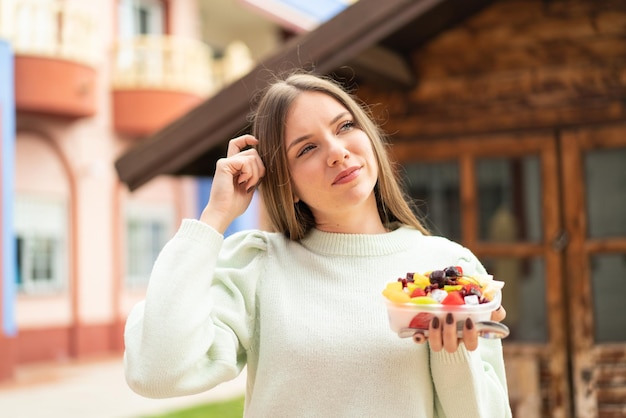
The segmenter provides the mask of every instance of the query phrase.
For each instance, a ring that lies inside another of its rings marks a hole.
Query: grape
[[[438,288],[443,288],[443,287],[445,283],[445,274],[443,270],[435,270],[430,273],[429,278],[431,284],[433,285],[437,284]]]
[[[449,266],[451,267],[447,267],[443,270],[446,277],[461,277],[462,275],[459,271],[455,266]]]

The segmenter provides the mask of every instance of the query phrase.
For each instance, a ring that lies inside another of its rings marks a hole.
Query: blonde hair
[[[284,144],[284,137],[287,114],[293,102],[300,93],[310,91],[321,92],[335,99],[351,113],[356,127],[364,131],[370,140],[378,163],[379,177],[374,190],[379,214],[384,226],[396,222],[411,226],[425,234],[429,233],[413,212],[406,196],[402,189],[396,172],[387,154],[387,145],[386,138],[365,107],[335,81],[329,78],[305,73],[293,73],[282,79],[278,79],[265,90],[253,115],[252,135],[259,139],[257,150],[266,168],[266,172],[260,190],[271,224],[275,231],[282,232],[290,239],[297,240],[303,238],[308,231],[316,225],[312,212],[304,202],[293,203],[293,192]]]

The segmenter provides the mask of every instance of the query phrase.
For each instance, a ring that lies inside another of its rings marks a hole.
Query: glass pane
[[[409,195],[416,200],[419,213],[428,229],[435,235],[441,235],[459,241],[461,237],[460,197],[459,184],[459,170],[456,162],[427,163],[420,162],[406,165],[407,183]]]
[[[34,281],[47,282],[52,282],[54,279],[54,272],[55,250],[56,244],[53,239],[36,236],[32,238],[32,244],[30,256],[31,260],[30,264],[31,268],[30,278]]]
[[[607,149],[592,151],[585,154],[585,174],[586,196],[588,219],[588,235],[592,238],[602,238],[622,236],[626,236],[626,148],[620,149]]]
[[[130,286],[142,286],[146,284],[149,278],[154,263],[160,251],[167,241],[168,237],[167,231],[168,231],[167,221],[157,218],[151,219],[146,215],[145,219],[127,218],[127,284]]]
[[[626,318],[624,306],[626,299],[626,254],[593,255],[591,259],[592,283],[595,321],[595,341],[600,342],[626,342]]]
[[[545,273],[545,266],[542,258],[524,259],[505,257],[494,257],[481,260],[489,273],[493,275],[495,279],[504,281],[503,296],[503,304],[507,314],[503,323],[510,327],[511,333],[508,339],[518,341],[543,343],[548,341],[548,330]]]
[[[505,158],[483,159],[477,160],[477,179],[479,222],[479,239],[483,241],[510,242],[523,241],[538,242],[542,240],[541,191],[541,177],[539,160],[538,156],[528,156],[520,158]]]
[[[16,236],[15,242],[16,242],[15,249],[16,247],[16,283],[19,289],[23,284],[23,272],[24,266],[23,259],[25,240],[22,236]]]

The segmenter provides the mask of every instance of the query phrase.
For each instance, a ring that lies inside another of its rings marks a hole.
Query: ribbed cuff
[[[468,363],[470,358],[470,354],[465,347],[463,343],[460,343],[458,348],[455,352],[451,353],[448,352],[443,349],[440,351],[436,352],[432,350],[430,353],[431,361],[439,363],[445,365],[454,365]]]
[[[177,233],[178,236],[201,243],[212,244],[220,244],[224,241],[224,236],[208,225],[196,219],[183,219],[181,224]]]

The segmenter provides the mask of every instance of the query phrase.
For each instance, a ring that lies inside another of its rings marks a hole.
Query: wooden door
[[[575,410],[578,417],[598,417],[609,418],[626,416],[626,124],[564,130],[559,137],[562,156],[562,182],[565,229],[569,238],[566,253],[564,272],[570,285],[564,289],[569,305],[569,318]]]
[[[563,263],[565,238],[561,217],[558,141],[554,131],[422,141],[395,142],[391,150],[406,174],[408,191],[417,201],[418,207],[433,233],[447,236],[470,248],[496,278],[505,281],[504,304],[508,313],[505,321],[513,333],[504,343],[505,355],[511,403],[515,417],[570,417],[571,412],[567,324],[567,301],[563,295],[564,282]]]

